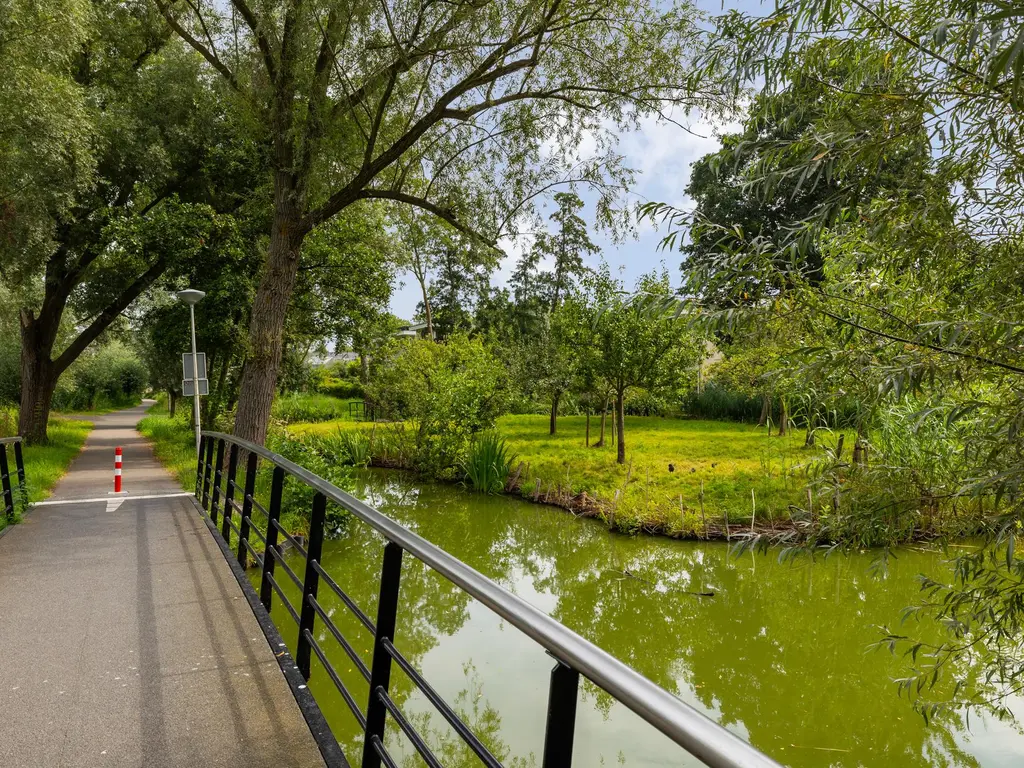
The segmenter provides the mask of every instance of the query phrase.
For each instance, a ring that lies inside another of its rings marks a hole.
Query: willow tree
[[[677,107],[705,106],[718,100],[716,85],[692,81],[686,64],[696,49],[697,14],[687,0],[658,4],[637,0],[388,0],[378,1],[288,0],[214,2],[210,0],[154,0],[173,30],[205,59],[251,116],[272,165],[273,215],[264,270],[254,307],[234,433],[259,442],[265,434],[281,352],[282,330],[305,239],[315,228],[362,200],[386,200],[423,209],[462,231],[492,243],[528,218],[531,200],[558,185],[578,181],[601,191],[600,213],[608,224],[623,221],[614,201],[631,176],[614,151],[613,133],[642,119]],[[597,150],[582,157],[576,150],[585,136]]]
[[[925,151],[917,153],[925,184],[895,186],[863,199],[852,185],[839,184],[789,228],[791,236],[774,243],[741,235],[720,259],[713,287],[727,291],[747,276],[792,286],[786,298],[754,309],[787,312],[787,323],[803,319],[829,331],[811,355],[818,370],[847,370],[873,406],[885,404],[913,414],[902,426],[900,438],[924,448],[926,470],[937,464],[939,452],[956,453],[958,465],[945,488],[861,510],[870,525],[897,527],[881,513],[900,505],[911,515],[930,514],[938,499],[970,509],[977,526],[988,533],[986,545],[956,555],[953,578],[945,582],[925,580],[924,612],[940,619],[950,636],[919,643],[894,633],[885,642],[906,649],[914,667],[900,685],[929,717],[944,707],[990,707],[1002,715],[1024,672],[1019,650],[1024,631],[1024,611],[1019,592],[1024,562],[1014,551],[1024,519],[1024,463],[1019,435],[1024,413],[1024,297],[1021,253],[1024,233],[1024,6],[999,0],[959,3],[906,0],[895,4],[873,0],[800,0],[779,5],[766,17],[733,12],[722,17],[705,53],[712,71],[731,70],[738,88],[759,81],[769,95],[787,90],[802,71],[820,83],[824,108],[803,128],[761,144],[746,181],[765,198],[796,180],[805,188],[849,177],[853,168],[883,167],[910,142],[926,136]],[[885,493],[917,467],[897,455],[870,470]],[[803,280],[796,266],[810,245],[824,249],[825,275],[821,286]],[[652,206],[648,211],[687,226],[688,214]],[[982,658],[985,672],[964,677],[962,661]],[[927,431],[945,434],[937,452],[928,447]],[[739,314],[718,312],[718,319],[733,323]],[[956,681],[948,697],[941,686]]]

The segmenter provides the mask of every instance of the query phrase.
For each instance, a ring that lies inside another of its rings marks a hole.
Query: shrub
[[[461,465],[464,476],[464,484],[476,491],[489,494],[501,493],[504,489],[517,458],[506,441],[495,432],[490,431],[478,436],[471,442],[466,456]]]
[[[693,390],[683,399],[683,409],[687,416],[704,419],[749,422],[756,422],[760,416],[762,403],[760,398],[725,388],[717,384],[712,383],[699,392]]]
[[[364,390],[362,385],[358,380],[331,376],[325,376],[317,387],[317,392],[326,395],[337,398],[348,399],[363,399],[364,395]]]
[[[277,420],[286,424],[301,422],[317,422],[348,418],[349,401],[322,394],[313,394],[293,393],[276,399],[272,408],[272,417]]]
[[[114,341],[89,351],[77,360],[61,378],[53,398],[54,410],[94,410],[109,407],[122,407],[137,404],[147,379],[147,368],[136,353],[121,342]]]
[[[507,402],[507,377],[503,366],[478,340],[455,334],[442,344],[427,340],[409,340],[394,344],[382,354],[376,365],[376,373],[368,394],[380,414],[389,418],[410,420],[414,429],[414,466],[421,471],[442,478],[455,478],[473,438],[479,433],[492,428],[497,417],[505,411]]]
[[[669,415],[671,409],[667,401],[663,398],[653,394],[649,390],[638,388],[628,391],[624,399],[623,407],[626,415],[635,416],[664,416]]]

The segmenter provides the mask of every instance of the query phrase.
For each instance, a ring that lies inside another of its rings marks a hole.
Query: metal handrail
[[[24,441],[22,436],[0,438],[0,515],[7,516],[14,516],[16,509],[14,490],[11,482],[12,476],[7,453],[9,445],[13,446],[15,472],[13,476],[17,479],[20,498],[23,505],[27,505],[28,501],[25,467],[22,447]]]
[[[17,443],[23,443],[25,439],[21,436],[14,436],[10,437],[0,438],[0,445],[5,445]]]
[[[261,457],[297,478],[331,501],[347,510],[386,538],[436,571],[539,644],[558,660],[586,677],[702,762],[713,768],[778,768],[778,764],[739,737],[526,601],[502,587],[440,548],[315,474],[260,445],[221,432],[203,432],[204,436],[231,444]]]

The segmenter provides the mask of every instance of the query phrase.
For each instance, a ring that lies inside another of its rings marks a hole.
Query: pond
[[[779,564],[776,557],[748,554],[735,559],[724,543],[699,543],[611,534],[598,523],[509,497],[484,497],[455,487],[425,483],[401,472],[367,471],[357,476],[357,495],[530,602],[785,764],[802,767],[912,766],[1019,766],[1024,760],[1024,733],[1013,723],[955,716],[927,725],[891,682],[906,670],[887,650],[872,650],[882,624],[897,625],[901,610],[918,599],[917,574],[944,575],[948,570],[940,553],[921,548],[902,550],[881,574],[871,553]],[[536,644],[409,556],[405,558],[396,644],[507,766],[539,765],[543,739],[548,676],[553,663]],[[700,764],[607,695],[587,683],[581,690],[574,755],[576,766],[687,766]],[[355,520],[339,537],[325,544],[323,566],[373,618],[383,542]],[[479,765],[454,733],[398,669],[391,680],[394,696],[446,766]],[[314,657],[311,687],[351,761],[357,758],[357,724]],[[334,619],[368,664],[372,639],[341,604],[320,593]],[[316,635],[363,708],[368,687],[323,627]],[[408,766],[423,765],[397,729],[388,735],[388,747]],[[293,621],[278,605],[273,616],[291,645],[294,641]]]

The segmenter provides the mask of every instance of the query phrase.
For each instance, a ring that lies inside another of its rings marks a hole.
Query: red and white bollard
[[[122,448],[119,446],[115,448],[114,481],[114,493],[122,493]]]

